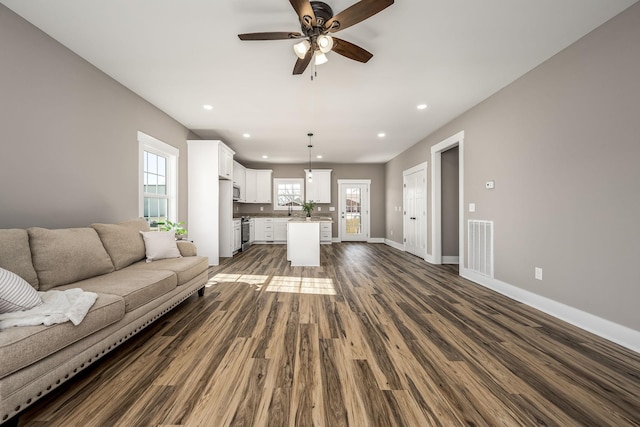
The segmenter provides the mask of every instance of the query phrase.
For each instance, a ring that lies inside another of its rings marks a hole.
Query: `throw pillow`
[[[141,231],[145,244],[147,262],[151,262],[157,260],[171,258],[179,258],[181,255],[176,243],[174,231],[159,231],[143,232]]]
[[[18,311],[27,310],[41,304],[42,300],[37,291],[27,282],[19,276],[7,270],[0,268],[0,314],[8,313]]]

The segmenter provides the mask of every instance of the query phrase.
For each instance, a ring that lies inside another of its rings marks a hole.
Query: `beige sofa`
[[[195,246],[188,242],[177,242],[180,257],[146,262],[145,242],[140,231],[149,231],[145,220],[135,220],[117,224],[94,224],[90,227],[53,230],[40,228],[0,230],[0,267],[23,278],[39,291],[80,288],[85,291],[97,293],[98,297],[82,322],[76,326],[69,322],[48,326],[21,326],[0,330],[0,423],[4,423],[46,394],[60,386],[197,291],[202,295],[208,278],[208,258],[196,256]]]

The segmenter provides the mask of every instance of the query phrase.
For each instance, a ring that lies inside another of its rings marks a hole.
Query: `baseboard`
[[[404,245],[401,243],[396,242],[385,238],[383,242],[383,243],[396,249],[402,251],[404,251]]]
[[[580,310],[498,280],[473,272],[466,268],[460,267],[460,275],[467,279],[555,317],[594,334],[632,350],[640,353],[640,332]]]
[[[385,243],[385,238],[369,238],[367,242],[370,243]]]
[[[442,256],[442,264],[459,264],[459,256]]]

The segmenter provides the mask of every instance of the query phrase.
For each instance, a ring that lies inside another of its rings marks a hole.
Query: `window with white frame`
[[[304,178],[274,178],[274,210],[301,210],[301,207],[304,201]]]
[[[168,220],[177,222],[177,161],[179,153],[178,149],[141,132],[138,133],[140,164],[139,171],[139,215],[145,218],[152,229]]]

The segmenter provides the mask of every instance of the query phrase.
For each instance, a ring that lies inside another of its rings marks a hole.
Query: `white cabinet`
[[[273,237],[274,242],[283,243],[287,241],[287,224],[290,218],[274,218],[273,221],[274,239]]]
[[[324,244],[331,244],[332,242],[332,223],[327,221],[328,222],[321,222],[320,225],[320,242]]]
[[[306,190],[305,199],[313,201],[315,203],[324,203],[328,204],[331,203],[331,169],[312,169],[312,179],[309,183],[309,170],[305,168],[306,178]]]
[[[219,178],[224,179],[233,180],[233,157],[235,153],[228,147],[222,143],[219,144],[218,163],[218,168]]]
[[[320,266],[320,257],[319,222],[315,221],[293,221],[288,223],[287,258],[291,262],[291,266]]]
[[[252,244],[255,242],[255,219],[250,219],[250,230],[249,243]]]
[[[242,245],[241,230],[241,221],[239,220],[234,220],[233,223],[233,234],[234,238],[233,251],[236,252],[240,250]]]
[[[188,217],[189,239],[194,241],[198,248],[198,254],[209,257],[209,265],[219,265],[221,244],[226,254],[228,244],[224,230],[228,230],[232,217],[232,194],[231,181],[220,180],[219,166],[226,163],[220,161],[220,153],[224,152],[232,158],[233,152],[219,140],[187,140],[188,154]],[[231,160],[230,167],[233,168]]]
[[[273,218],[255,218],[255,242],[273,242],[274,238]]]
[[[236,161],[233,161],[233,180],[234,184],[238,185],[240,189],[240,198],[237,200],[240,202],[244,202],[246,199],[246,168]]]
[[[245,192],[245,203],[257,203],[257,177],[256,170],[246,169],[245,174],[245,181],[246,185]]]
[[[271,181],[272,170],[262,170],[246,169],[246,190],[245,203],[256,203],[267,204],[272,202],[271,194]]]

